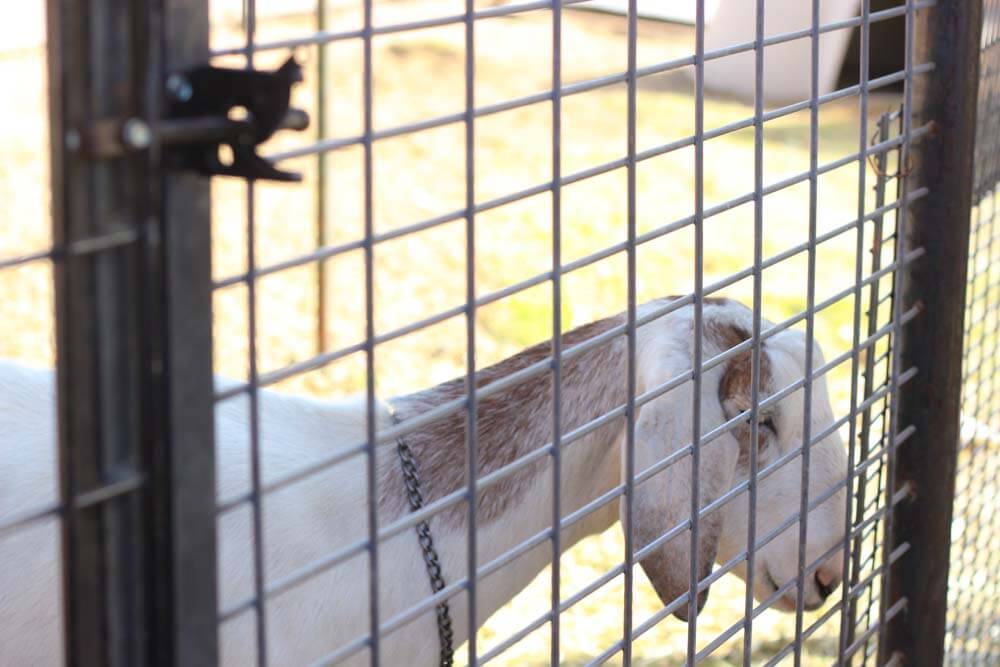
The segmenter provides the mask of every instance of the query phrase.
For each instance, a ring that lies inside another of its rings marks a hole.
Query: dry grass
[[[259,365],[263,373],[360,340],[364,332],[363,256],[356,250],[326,261],[329,329],[321,345],[317,342],[318,268],[313,264],[261,279],[257,297]],[[0,202],[0,257],[29,252],[49,245],[44,76],[39,52],[0,55],[0,77],[19,94],[19,105],[0,108]],[[465,199],[463,125],[455,124],[377,143],[374,152],[374,225],[380,233],[461,208]],[[379,38],[374,45],[375,127],[382,129],[463,109],[463,32],[456,26]],[[376,332],[383,334],[465,301],[465,226],[461,219],[420,234],[375,247]],[[476,200],[484,201],[545,182],[551,177],[551,115],[548,103],[483,117],[476,125]],[[551,197],[543,194],[480,214],[476,220],[476,291],[482,296],[551,268]],[[550,88],[550,28],[546,13],[477,23],[476,98],[480,106]],[[303,158],[285,165],[306,174],[302,186],[263,184],[256,188],[256,263],[266,266],[316,248],[316,158]],[[45,263],[0,273],[0,356],[47,364],[53,363],[51,275]],[[376,356],[378,391],[388,396],[451,378],[464,372],[464,319],[456,317],[380,347]],[[626,93],[622,84],[563,100],[562,170],[569,174],[625,155]],[[564,263],[625,240],[627,215],[623,169],[565,187],[562,205]],[[477,315],[477,362],[484,366],[551,335],[551,290],[545,283],[482,308]],[[637,169],[637,223],[640,234],[691,214],[693,204],[693,152],[689,147],[643,162]],[[626,62],[622,19],[567,11],[564,28],[564,82],[623,71]],[[637,137],[640,151],[693,133],[694,101],[684,72],[646,78],[639,84]],[[621,637],[621,577],[564,614],[562,651],[567,665],[582,663]],[[564,277],[564,323],[573,327],[626,307],[625,255],[620,253]],[[357,239],[363,228],[363,155],[357,147],[329,154],[325,224],[330,244]],[[693,284],[693,233],[687,228],[644,245],[637,254],[639,299],[690,292]],[[751,192],[753,185],[753,129],[715,138],[705,145],[705,206]],[[217,179],[213,186],[213,270],[217,279],[246,270],[245,184]],[[710,284],[752,264],[753,206],[747,203],[705,222],[705,284]],[[329,45],[329,126],[334,137],[361,132],[361,48],[354,42]],[[246,289],[237,285],[215,296],[216,369],[232,378],[247,374]],[[766,124],[764,150],[765,184],[780,180],[808,168],[808,111]],[[764,201],[765,257],[803,242],[808,234],[808,183],[770,195]],[[618,528],[579,544],[563,560],[562,594],[570,595],[621,561],[623,548]],[[764,272],[764,315],[778,321],[802,311],[807,301],[804,252]],[[817,223],[820,233],[854,219],[857,209],[856,163],[819,178]],[[331,397],[355,393],[364,387],[363,357],[355,356],[278,385],[280,390]],[[822,107],[819,164],[858,151],[858,116],[854,100]],[[488,648],[548,608],[548,572],[483,627],[481,647]],[[844,234],[817,250],[817,301],[848,287],[854,278],[854,234]],[[743,584],[728,576],[717,583],[697,629],[701,647],[743,616]],[[684,658],[687,627],[673,619],[662,622],[636,644],[637,664],[671,664]],[[640,66],[691,53],[693,39],[688,29],[642,23],[639,48]],[[830,358],[850,347],[852,302],[846,299],[817,315],[816,334]],[[794,638],[793,619],[767,611],[754,622],[755,665]],[[543,627],[496,661],[505,665],[546,664],[549,632]],[[455,12],[451,2],[378,3],[377,22]],[[836,615],[806,644],[806,664],[827,664],[835,658]],[[752,116],[751,106],[712,98],[706,103],[706,129]],[[315,109],[317,48],[302,50],[311,71],[295,96],[299,106]],[[305,33],[310,23],[283,19],[263,22],[260,39]],[[636,623],[661,606],[637,570]],[[738,633],[711,656],[709,664],[739,664],[743,633]],[[840,411],[847,405],[847,366],[832,373],[833,397]],[[234,27],[220,24],[213,37],[217,45],[239,42]],[[297,135],[276,138],[272,151],[304,144],[315,136]],[[334,12],[332,29],[357,27],[357,13]],[[749,301],[753,283],[744,279],[725,293]],[[872,114],[888,109],[894,97],[874,96]],[[282,53],[259,60],[272,65]]]

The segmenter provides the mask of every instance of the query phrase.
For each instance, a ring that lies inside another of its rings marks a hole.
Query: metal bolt
[[[74,152],[80,149],[81,143],[81,138],[80,133],[76,130],[69,130],[65,133],[64,144],[67,150]]]
[[[166,81],[166,89],[175,99],[181,102],[187,102],[193,97],[193,88],[191,84],[184,75],[174,74],[168,77]]]
[[[152,142],[152,132],[148,124],[141,119],[133,118],[125,122],[122,129],[122,138],[125,144],[132,148],[141,150],[147,148]]]

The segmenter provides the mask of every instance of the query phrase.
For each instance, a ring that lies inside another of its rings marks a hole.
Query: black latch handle
[[[301,181],[301,174],[280,170],[274,164],[257,153],[257,147],[279,130],[303,131],[308,128],[310,120],[306,111],[290,107],[291,87],[302,80],[301,67],[291,56],[282,67],[272,72],[202,66],[167,77],[165,86],[170,100],[167,116],[153,127],[141,119],[105,119],[92,124],[82,132],[72,132],[66,136],[67,147],[92,159],[109,159],[147,148],[155,142],[162,146],[165,166],[172,169],[193,170],[209,175],[227,175],[247,178],[286,181]],[[222,145],[230,146],[231,160],[224,163],[219,155]],[[243,109],[240,117],[233,117],[236,109]]]
[[[165,146],[170,148],[164,152],[168,167],[195,170],[212,175],[228,175],[256,179],[299,181],[302,174],[280,170],[256,152],[257,146],[266,141],[279,129],[304,130],[308,125],[308,115],[303,111],[290,108],[291,87],[302,80],[301,67],[292,56],[280,68],[272,72],[256,70],[221,68],[205,65],[168,77],[166,87],[171,99],[168,115],[169,121],[161,131]],[[224,163],[220,158],[220,147],[225,144],[231,148],[232,162]],[[236,109],[243,109],[243,118],[231,118]]]

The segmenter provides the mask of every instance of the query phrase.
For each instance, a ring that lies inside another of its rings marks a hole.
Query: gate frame
[[[212,313],[209,181],[201,176],[163,173],[156,137],[166,73],[208,60],[208,0],[132,1],[126,10],[112,0],[47,0],[47,15],[53,248],[56,309],[59,462],[62,514],[64,653],[69,665],[217,665],[216,521],[211,317]],[[95,123],[131,119],[146,122],[152,132],[136,141],[137,149],[111,158],[94,158],[88,146]]]
[[[935,6],[917,14],[915,25],[909,27],[907,48],[916,62],[934,61],[934,70],[911,81],[914,113],[921,122],[934,120],[937,132],[912,146],[912,168],[904,154],[901,169],[913,169],[907,180],[929,188],[929,195],[914,202],[902,216],[906,251],[923,247],[927,256],[908,265],[902,276],[902,303],[923,303],[926,312],[898,332],[897,368],[917,367],[919,372],[898,395],[895,424],[915,425],[915,434],[894,455],[893,487],[899,489],[909,482],[914,492],[911,500],[896,507],[886,537],[886,553],[908,542],[913,548],[890,569],[889,588],[881,594],[889,605],[905,597],[908,610],[889,622],[880,649],[880,665],[899,653],[916,665],[943,665],[952,514],[959,437],[966,279],[972,199],[982,0],[939,0]]]

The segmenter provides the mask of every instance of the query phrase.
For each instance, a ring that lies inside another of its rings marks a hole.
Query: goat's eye
[[[767,431],[772,435],[777,435],[777,431],[775,422],[773,417],[767,416],[766,418],[760,419],[758,423],[759,427]]]

